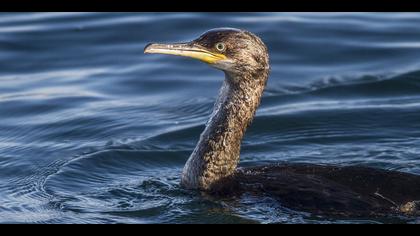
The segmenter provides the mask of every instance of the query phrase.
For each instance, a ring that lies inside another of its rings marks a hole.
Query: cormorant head
[[[154,53],[175,55],[193,58],[204,62],[231,75],[241,74],[246,72],[253,73],[258,73],[269,69],[269,61],[267,48],[260,38],[249,32],[244,30],[229,28],[217,28],[206,32],[196,39],[190,42],[185,43],[165,44],[148,44],[144,49],[144,53]]]

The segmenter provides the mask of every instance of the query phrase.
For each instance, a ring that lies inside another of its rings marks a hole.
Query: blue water
[[[174,42],[190,40],[211,28],[222,27],[244,28],[257,34],[264,40],[270,51],[272,71],[260,109],[243,142],[240,165],[255,165],[279,161],[346,164],[358,164],[420,174],[420,14],[398,13],[318,13],[210,14],[180,13],[174,14],[80,13],[1,13],[0,18],[0,223],[315,223],[319,222],[382,223],[380,219],[334,219],[314,218],[308,214],[287,209],[272,200],[244,196],[239,199],[216,199],[197,192],[185,190],[179,187],[180,173],[206,122],[224,77],[222,73],[196,61],[159,55],[143,55],[143,47],[150,42]],[[408,222],[420,222],[411,218]]]

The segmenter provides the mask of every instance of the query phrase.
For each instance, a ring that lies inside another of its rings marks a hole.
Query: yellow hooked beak
[[[226,59],[226,56],[222,54],[209,51],[204,48],[200,46],[196,46],[189,43],[179,43],[175,44],[148,44],[144,49],[144,53],[149,54],[165,54],[181,56],[193,58],[205,62],[209,64],[213,64],[221,60]]]

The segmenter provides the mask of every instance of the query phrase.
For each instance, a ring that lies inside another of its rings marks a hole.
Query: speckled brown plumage
[[[218,99],[215,104],[213,113],[196,147],[184,168],[181,184],[186,187],[207,190],[212,184],[222,178],[233,174],[239,161],[240,150],[241,142],[247,128],[251,122],[259,105],[268,78],[269,70],[269,61],[267,48],[261,40],[256,36],[248,32],[239,30],[226,29],[224,30],[215,30],[207,32],[192,43],[200,45],[207,48],[214,48],[214,43],[223,42],[227,45],[224,54],[229,58],[234,58],[233,66],[225,70],[225,80],[219,95]]]

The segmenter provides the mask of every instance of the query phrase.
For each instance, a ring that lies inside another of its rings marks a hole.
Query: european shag
[[[192,42],[169,44],[150,44],[145,47],[144,53],[168,54],[188,57],[200,60],[224,72],[225,78],[211,116],[194,150],[188,160],[182,172],[181,186],[190,189],[196,189],[210,193],[227,195],[247,193],[269,196],[279,201],[280,204],[291,209],[322,215],[356,217],[398,215],[420,215],[420,176],[412,174],[360,166],[340,166],[294,163],[269,165],[246,168],[237,168],[240,157],[241,142],[247,128],[251,122],[259,105],[270,71],[268,48],[257,35],[244,30],[228,28],[218,28],[206,32]]]

